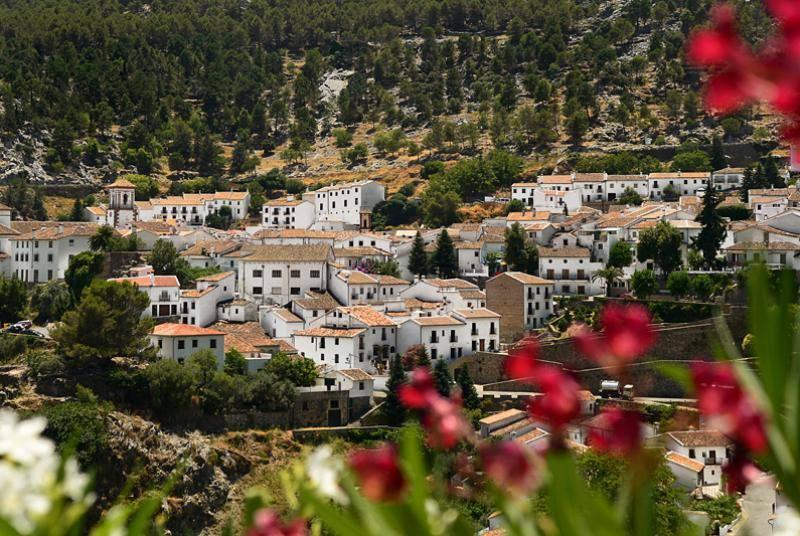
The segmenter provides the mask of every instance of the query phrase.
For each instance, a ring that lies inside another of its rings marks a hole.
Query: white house
[[[762,221],[773,217],[785,211],[788,207],[789,201],[787,197],[769,196],[750,196],[750,202],[751,208],[756,221]]]
[[[90,250],[89,241],[99,228],[98,224],[86,223],[43,221],[11,221],[10,228],[17,233],[7,236],[9,247],[8,253],[12,258],[12,263],[9,267],[13,272],[7,275],[14,275],[22,281],[33,283],[44,282],[56,279],[63,279],[71,259],[79,253]]]
[[[348,183],[344,183],[327,186],[314,191],[310,191],[303,194],[303,199],[313,203],[317,222],[340,222],[346,225],[369,228],[371,224],[371,212],[374,207],[385,198],[385,187],[372,179]]]
[[[178,316],[181,294],[179,279],[173,275],[155,275],[151,267],[145,267],[140,273],[133,276],[110,279],[115,282],[129,282],[137,286],[140,291],[148,295],[151,305],[143,312],[143,316],[149,316],[157,320]]]
[[[386,303],[385,302],[400,300],[403,293],[410,285],[407,281],[390,276],[375,274],[369,274],[355,270],[343,270],[330,267],[328,286],[328,290],[336,299],[340,303],[347,306],[354,305]]]
[[[165,359],[172,359],[182,363],[192,355],[202,350],[210,350],[217,358],[219,370],[224,366],[224,333],[220,331],[197,326],[173,323],[164,323],[156,326],[150,334],[150,344],[157,349],[158,356]]]
[[[367,350],[364,335],[366,328],[338,328],[318,327],[295,332],[292,337],[293,344],[301,356],[311,359],[319,366],[326,366],[336,370],[356,368],[366,369],[371,368],[367,359]]]
[[[707,186],[710,177],[710,173],[706,172],[678,172],[668,172],[652,173],[648,175],[649,193],[649,198],[658,200],[663,198],[663,193],[666,188],[671,186],[678,196],[683,195],[697,195],[699,191],[703,191]]]
[[[273,338],[287,340],[291,340],[293,334],[305,328],[305,323],[303,319],[296,315],[288,309],[282,307],[274,306],[272,307],[263,307],[259,312],[260,318],[260,322],[266,333]]]
[[[590,249],[579,247],[560,247],[556,248],[539,248],[539,274],[554,283],[554,292],[558,294],[597,295],[604,293],[604,287],[601,281],[593,281],[592,277],[596,271],[604,268],[602,263],[592,261]]]
[[[449,315],[444,316],[412,317],[401,324],[398,336],[398,353],[404,353],[409,347],[423,343],[433,363],[439,358],[451,360],[457,359],[470,351],[472,338],[468,335],[465,322]]]
[[[328,263],[331,257],[331,247],[321,244],[299,246],[277,245],[247,245],[239,252],[238,281],[238,289],[241,296],[258,303],[283,305],[294,299],[302,297],[308,291],[326,290]]]
[[[576,190],[562,191],[539,188],[534,190],[533,203],[532,207],[536,210],[548,210],[556,212],[562,212],[565,210],[570,213],[579,209],[582,205],[581,191]]]
[[[715,171],[712,174],[714,186],[719,190],[723,191],[741,187],[744,175],[745,168],[736,168],[729,167]]]
[[[173,220],[182,222],[191,225],[203,225],[207,216],[217,212],[223,207],[229,207],[232,221],[238,221],[246,218],[249,210],[250,197],[249,192],[230,192],[217,192],[213,194],[184,194],[180,196],[172,196],[160,198],[152,198],[150,202],[152,209],[152,219],[163,221]]]
[[[302,199],[298,199],[293,196],[289,196],[281,199],[269,200],[264,203],[262,210],[262,226],[268,229],[307,229],[311,228],[315,221],[315,208],[312,202]]]
[[[500,347],[500,331],[501,315],[495,312],[485,308],[477,309],[460,309],[453,311],[452,316],[465,324],[467,328],[465,335],[470,341],[470,351],[465,353],[468,355],[477,351],[497,351]]]
[[[180,306],[181,323],[198,325],[204,327],[214,323],[217,319],[218,304],[224,302],[233,300],[235,288],[235,272],[228,271],[203,277],[197,279],[195,289],[189,289],[181,291]]]
[[[667,432],[663,437],[666,449],[696,463],[689,464],[677,457],[673,456],[671,461],[668,453],[667,460],[671,462],[670,466],[677,478],[684,478],[687,470],[695,468],[697,462],[704,467],[699,473],[700,485],[705,486],[717,485],[721,482],[722,470],[722,465],[730,459],[733,443],[728,437],[716,430],[690,430],[684,431]],[[683,469],[676,471],[674,465]]]
[[[445,310],[450,311],[457,309],[468,308],[467,300],[463,295],[463,291],[480,291],[478,286],[462,279],[454,278],[450,279],[432,278],[417,280],[408,288],[402,291],[401,295],[403,299],[407,299],[414,298],[428,302],[443,302],[445,306]]]

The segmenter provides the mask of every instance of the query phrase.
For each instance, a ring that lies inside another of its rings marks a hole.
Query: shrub
[[[693,278],[691,282],[691,290],[693,295],[700,300],[707,300],[713,295],[713,282],[709,276],[705,275],[700,275]]]
[[[297,179],[287,179],[285,185],[286,191],[290,194],[297,194],[302,193],[305,189],[303,182]]]
[[[78,387],[79,400],[60,403],[46,408],[43,413],[47,420],[47,426],[45,434],[66,450],[74,450],[76,456],[82,467],[86,468],[98,462],[102,453],[106,451],[108,431],[105,410],[90,391]]]
[[[689,290],[690,284],[688,273],[684,271],[677,271],[669,274],[666,285],[670,293],[674,296],[678,297],[686,295]]]
[[[640,298],[644,298],[655,293],[656,289],[656,277],[652,270],[642,270],[634,273],[631,280],[631,286],[636,296]]]
[[[44,350],[29,350],[25,355],[25,360],[29,369],[29,373],[32,377],[37,378],[45,375],[58,374],[64,371],[65,367],[64,363],[60,356],[52,352]]]
[[[165,416],[175,411],[188,407],[194,390],[194,383],[191,372],[185,367],[171,359],[163,359],[151,365],[147,371],[147,376],[152,407],[156,413]]]
[[[716,209],[719,216],[728,218],[733,221],[745,220],[750,217],[750,211],[745,204],[736,204],[719,207]]]

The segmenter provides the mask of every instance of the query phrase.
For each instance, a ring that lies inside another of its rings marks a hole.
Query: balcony
[[[434,335],[432,335],[429,340],[430,343],[434,344],[439,342],[439,340],[438,336]]]
[[[723,460],[721,458],[711,457],[705,457],[704,456],[703,461],[705,465],[721,465]]]
[[[478,336],[479,334],[478,330],[476,329],[472,329],[471,332],[471,336]]]
[[[161,292],[158,297],[158,301],[161,302],[167,302],[174,301],[168,292]]]
[[[450,343],[457,343],[458,341],[458,336],[456,335],[450,335],[449,340]]]

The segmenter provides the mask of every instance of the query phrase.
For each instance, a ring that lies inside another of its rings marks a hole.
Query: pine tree
[[[718,136],[714,136],[712,143],[711,153],[710,157],[713,170],[719,170],[725,168],[727,165],[727,161],[725,156],[721,138]]]
[[[539,254],[537,246],[533,243],[530,243],[525,246],[525,265],[524,269],[525,273],[532,275],[537,275],[539,270]]]
[[[435,251],[432,259],[432,263],[439,277],[447,279],[456,276],[458,269],[458,263],[456,253],[453,242],[446,229],[443,229],[438,237]]]
[[[756,188],[755,180],[754,171],[752,167],[747,167],[745,170],[743,175],[742,186],[740,193],[740,198],[743,203],[748,203],[748,194],[749,190]]]
[[[449,397],[452,380],[447,364],[444,360],[438,360],[435,366],[434,365],[433,375],[436,388],[439,394],[445,397]]]
[[[428,262],[428,257],[425,248],[424,241],[419,230],[417,232],[413,242],[410,254],[408,267],[410,272],[415,275],[422,277],[427,275],[429,271]]]
[[[389,376],[386,386],[387,390],[387,395],[384,404],[384,413],[390,425],[399,426],[405,421],[406,411],[399,398],[399,393],[400,387],[406,383],[406,376],[399,356],[396,356],[391,360]]]
[[[461,393],[463,404],[466,409],[477,409],[480,405],[480,399],[478,396],[477,391],[466,367],[461,367],[456,369],[455,380],[459,386]]]
[[[504,251],[505,259],[508,269],[512,271],[524,271],[526,267],[525,236],[524,231],[520,224],[516,222],[510,227],[505,230],[505,246]]]
[[[70,221],[77,222],[83,221],[83,217],[84,217],[83,213],[84,209],[83,204],[80,198],[76,198],[71,211],[70,216]]]
[[[785,187],[785,182],[781,176],[780,176],[778,168],[774,158],[769,157],[765,159],[763,167],[764,181],[764,187],[771,187],[780,188]]]
[[[703,206],[701,211],[697,216],[696,221],[702,224],[702,229],[694,241],[694,247],[702,253],[706,266],[711,267],[716,263],[717,253],[726,233],[725,224],[717,212],[717,208],[718,201],[715,188],[713,184],[713,180],[709,178],[706,192],[703,201]]]
[[[36,188],[32,206],[33,216],[35,220],[40,221],[46,221],[48,218],[47,212],[45,207],[42,193],[40,189]]]

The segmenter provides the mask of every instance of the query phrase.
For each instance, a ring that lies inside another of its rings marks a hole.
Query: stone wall
[[[524,286],[511,277],[504,274],[489,281],[486,286],[486,304],[487,308],[502,315],[502,319],[500,323],[500,338],[502,342],[518,340],[525,330],[524,319]]]
[[[686,363],[697,360],[709,360],[713,354],[713,346],[717,336],[713,320],[688,324],[660,326],[657,330],[657,343],[646,357],[628,367],[629,382],[634,384],[637,396],[666,397],[681,397],[685,395],[680,385],[659,372],[658,367],[664,363]],[[597,393],[601,381],[611,376],[575,350],[571,338],[542,344],[539,357],[544,361],[559,364],[573,372],[587,388]],[[524,384],[508,380],[503,372],[504,353],[480,352],[457,360],[451,364],[451,369],[466,366],[474,382],[483,385],[485,389],[500,391],[525,391],[531,389]],[[738,344],[746,333],[745,308],[731,308],[725,318],[734,339]]]

